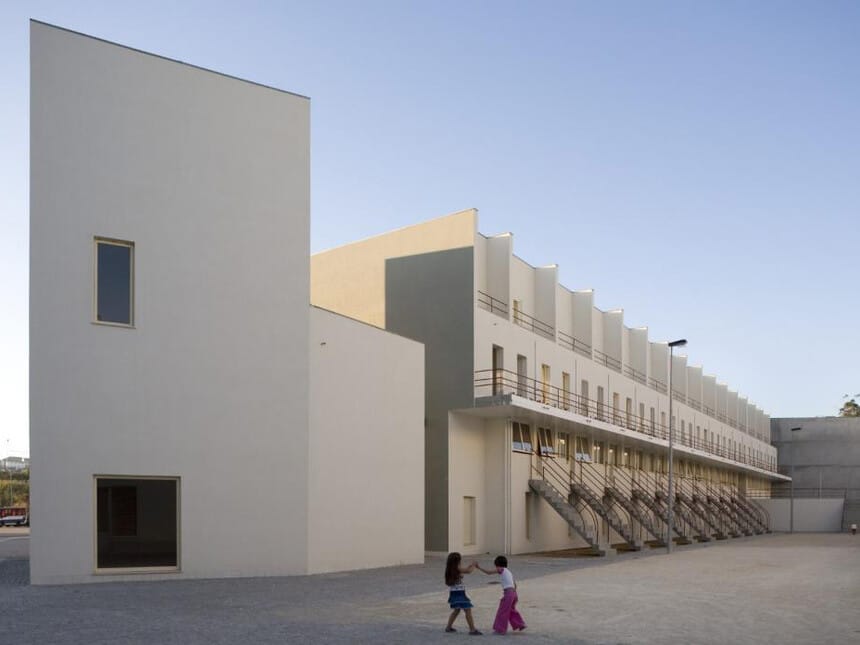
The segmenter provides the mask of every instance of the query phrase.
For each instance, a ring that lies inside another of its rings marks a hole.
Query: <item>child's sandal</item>
[[[444,631],[447,633],[452,633],[457,631],[455,628],[451,627],[446,627]]]

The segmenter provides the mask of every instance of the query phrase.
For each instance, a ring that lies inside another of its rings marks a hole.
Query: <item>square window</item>
[[[178,568],[178,507],[179,479],[173,478],[97,477],[96,482],[96,565],[97,570],[155,568]]]
[[[96,249],[95,280],[95,316],[96,322],[129,326],[133,326],[134,302],[134,244],[130,242],[95,238]]]

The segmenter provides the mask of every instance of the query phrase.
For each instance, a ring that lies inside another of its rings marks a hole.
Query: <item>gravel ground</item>
[[[505,637],[519,643],[621,644],[648,643],[846,644],[860,641],[860,538],[836,533],[761,536],[679,548],[671,557],[659,551],[601,559],[530,556],[512,557],[510,567],[519,581],[520,609],[529,626],[526,631]],[[442,558],[430,558],[422,565],[303,577],[98,584],[51,587],[29,587],[26,560],[9,553],[0,546],[0,591],[0,634],[15,633],[14,643],[39,644],[256,644],[306,642],[319,643],[431,643],[471,642],[461,616],[457,634],[442,634],[447,611]],[[479,627],[488,634],[500,592],[497,578],[474,573],[466,579]],[[491,555],[481,559],[489,567]]]

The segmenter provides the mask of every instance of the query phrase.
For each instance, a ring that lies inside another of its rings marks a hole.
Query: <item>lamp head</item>
[[[681,339],[673,341],[672,341],[667,344],[671,348],[682,346],[684,346],[688,343],[686,339]]]
[[[794,427],[789,430],[792,432],[794,432],[802,430],[802,427]]]

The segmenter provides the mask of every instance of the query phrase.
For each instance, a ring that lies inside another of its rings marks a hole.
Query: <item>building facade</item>
[[[31,251],[30,255],[31,579],[34,584],[124,579],[284,575],[419,562],[423,559],[423,346],[416,342],[309,305],[309,99],[39,23],[31,23]],[[380,444],[398,451],[398,460],[380,457]],[[387,489],[384,501],[367,491]]]
[[[668,513],[669,350],[667,344],[650,341],[646,329],[625,327],[622,312],[596,309],[592,291],[572,291],[557,282],[557,266],[533,267],[513,254],[513,235],[484,236],[477,231],[477,211],[468,210],[314,255],[311,261],[311,302],[421,341],[426,346],[426,548],[431,551],[520,553],[563,548],[604,554],[613,548],[641,548],[643,544],[666,544]],[[767,515],[748,498],[750,493],[767,494],[772,482],[786,479],[776,472],[776,451],[769,443],[769,417],[747,399],[677,354],[672,363],[674,466],[676,485],[674,540],[679,543],[767,531]]]

